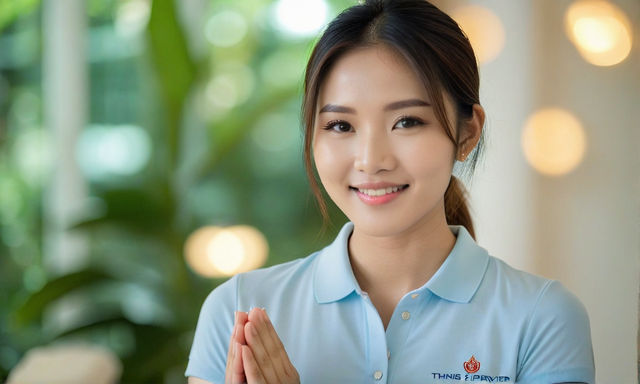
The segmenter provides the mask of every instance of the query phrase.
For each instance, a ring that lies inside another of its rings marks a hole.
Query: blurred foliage
[[[39,5],[40,1],[38,0],[3,0],[0,4],[0,33],[4,27],[12,23],[16,19],[22,15],[29,14]]]
[[[302,165],[299,111],[303,68],[311,47],[311,39],[285,39],[267,25],[251,24],[242,43],[227,48],[209,45],[200,29],[195,29],[175,7],[177,1],[152,0],[146,29],[137,37],[122,38],[113,30],[117,13],[126,0],[90,0],[85,3],[89,22],[90,124],[133,124],[144,128],[151,138],[153,150],[146,168],[137,174],[89,181],[90,200],[101,208],[90,211],[68,231],[85,236],[90,245],[85,265],[60,276],[50,273],[44,261],[43,238],[46,232],[42,203],[48,174],[46,166],[36,173],[23,165],[25,147],[34,143],[24,136],[48,138],[41,111],[41,10],[37,1],[0,1],[0,81],[0,379],[5,380],[9,371],[30,348],[56,341],[85,340],[113,349],[125,365],[122,383],[181,383],[200,308],[207,294],[224,279],[208,279],[195,275],[184,262],[183,245],[190,233],[204,225],[250,224],[264,233],[270,244],[269,266],[306,255],[329,242],[337,228],[321,233],[322,223],[310,193]],[[247,95],[242,101],[228,108],[215,106],[209,94],[223,81],[243,73],[240,64],[249,68]],[[244,2],[212,1],[201,10],[206,14],[231,8],[251,20],[267,20],[269,1],[253,0]],[[353,2],[345,0],[331,3],[333,14]],[[15,48],[27,37],[32,51]],[[338,223],[344,219],[333,205],[330,212]],[[287,74],[283,61],[296,69]],[[274,83],[274,73],[286,78]]]

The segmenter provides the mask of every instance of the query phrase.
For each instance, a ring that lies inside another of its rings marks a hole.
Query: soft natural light
[[[148,164],[151,154],[151,141],[146,131],[140,127],[132,125],[122,125],[106,126],[94,125],[85,129],[80,136],[77,149],[77,159],[83,173],[89,178],[95,180],[112,176],[131,175],[139,172]]]
[[[617,64],[624,60],[630,53],[632,44],[631,24],[623,11],[613,4],[602,0],[581,0],[573,3],[568,9],[565,15],[565,27],[568,37],[576,47],[583,58],[592,64],[600,66],[609,66]]]
[[[275,5],[274,9],[276,26],[280,30],[288,35],[305,37],[316,34],[327,22],[328,14],[328,6],[326,0],[279,0]]]
[[[254,228],[247,226],[239,226],[223,227],[210,226],[200,228],[190,235],[185,244],[185,258],[190,267],[197,273],[206,277],[224,277],[251,270],[262,266],[266,260],[268,252],[268,245],[264,235]]]
[[[212,265],[221,272],[227,275],[232,275],[243,263],[247,255],[241,239],[234,233],[228,230],[222,230],[209,240],[206,250],[207,256]]]
[[[247,23],[243,15],[233,10],[224,10],[213,15],[206,24],[205,29],[205,35],[208,41],[215,46],[224,47],[229,47],[239,43],[246,35],[248,28]]]
[[[120,2],[116,12],[116,16],[114,22],[115,29],[117,33],[123,36],[131,36],[139,34],[144,31],[149,19],[151,6],[149,0],[131,0],[124,2]]]
[[[505,42],[505,32],[501,21],[497,15],[487,8],[479,5],[465,5],[454,9],[451,13],[451,17],[457,22],[468,37],[473,47],[479,63],[484,64],[493,61],[503,49]]]
[[[251,135],[255,144],[266,151],[275,152],[284,150],[292,147],[297,144],[298,132],[295,128],[297,122],[296,119],[284,114],[276,113],[267,115],[262,119],[258,123],[253,129]]]
[[[206,87],[206,95],[209,105],[218,111],[224,111],[229,109],[248,100],[254,91],[256,80],[251,68],[240,62],[234,61],[227,61],[219,64],[215,70],[216,74],[209,82]]]
[[[586,149],[586,138],[583,127],[578,119],[568,111],[557,108],[549,108],[538,111],[528,119],[524,128],[521,142],[526,160],[535,169],[541,173],[553,176],[558,176],[566,174],[572,171],[582,162]]]
[[[46,180],[52,169],[53,152],[51,131],[43,129],[23,129],[17,136],[12,148],[12,154],[13,160],[24,179],[34,185],[43,184]]]

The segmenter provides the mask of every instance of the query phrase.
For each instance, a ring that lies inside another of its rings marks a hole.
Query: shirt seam
[[[531,325],[543,296],[544,296],[546,292],[554,281],[555,280],[548,280],[543,287],[540,292],[538,296],[531,312],[527,321],[525,329],[524,338],[529,333]],[[518,373],[522,371],[524,365],[524,361],[526,356],[523,356],[523,360],[518,365]]]

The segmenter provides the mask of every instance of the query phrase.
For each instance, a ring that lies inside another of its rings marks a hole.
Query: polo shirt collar
[[[478,289],[486,270],[489,260],[489,255],[485,249],[477,245],[465,227],[457,225],[448,225],[452,232],[457,238],[453,249],[438,270],[426,284],[417,291],[427,289],[437,296],[450,301],[461,303],[468,303]],[[319,253],[313,277],[314,294],[318,303],[327,303],[340,300],[355,291],[361,293],[350,264],[348,253],[348,241],[353,229],[353,223],[347,222],[342,228],[334,241]]]
[[[314,278],[313,282],[315,295],[317,302],[322,304],[340,300],[354,291],[360,291],[351,267],[348,254],[348,240],[353,230],[353,223],[347,222],[342,228],[334,241],[320,252],[314,273]]]
[[[455,302],[462,303],[468,303],[477,291],[484,276],[489,262],[489,257],[488,252],[477,244],[464,226],[456,225],[449,225],[449,227],[457,238],[453,249],[438,270],[424,286],[424,288],[428,289],[434,294],[444,299]]]

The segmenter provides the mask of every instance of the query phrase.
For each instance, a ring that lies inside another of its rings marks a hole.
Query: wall
[[[637,383],[637,348],[640,235],[640,84],[639,25],[640,3],[636,0],[621,0],[613,2],[626,12],[634,25],[634,47],[630,57],[614,67],[596,67],[583,60],[564,34],[563,15],[571,0],[505,1],[481,1],[499,16],[507,32],[505,49],[495,61],[482,66],[481,76],[483,103],[488,113],[486,162],[474,178],[471,190],[480,243],[494,255],[519,268],[560,281],[579,297],[586,307],[590,317],[598,383]],[[570,110],[582,121],[587,137],[587,150],[584,160],[573,172],[561,177],[549,177],[538,174],[527,165],[521,150],[520,136],[525,120],[536,109],[555,105]]]

